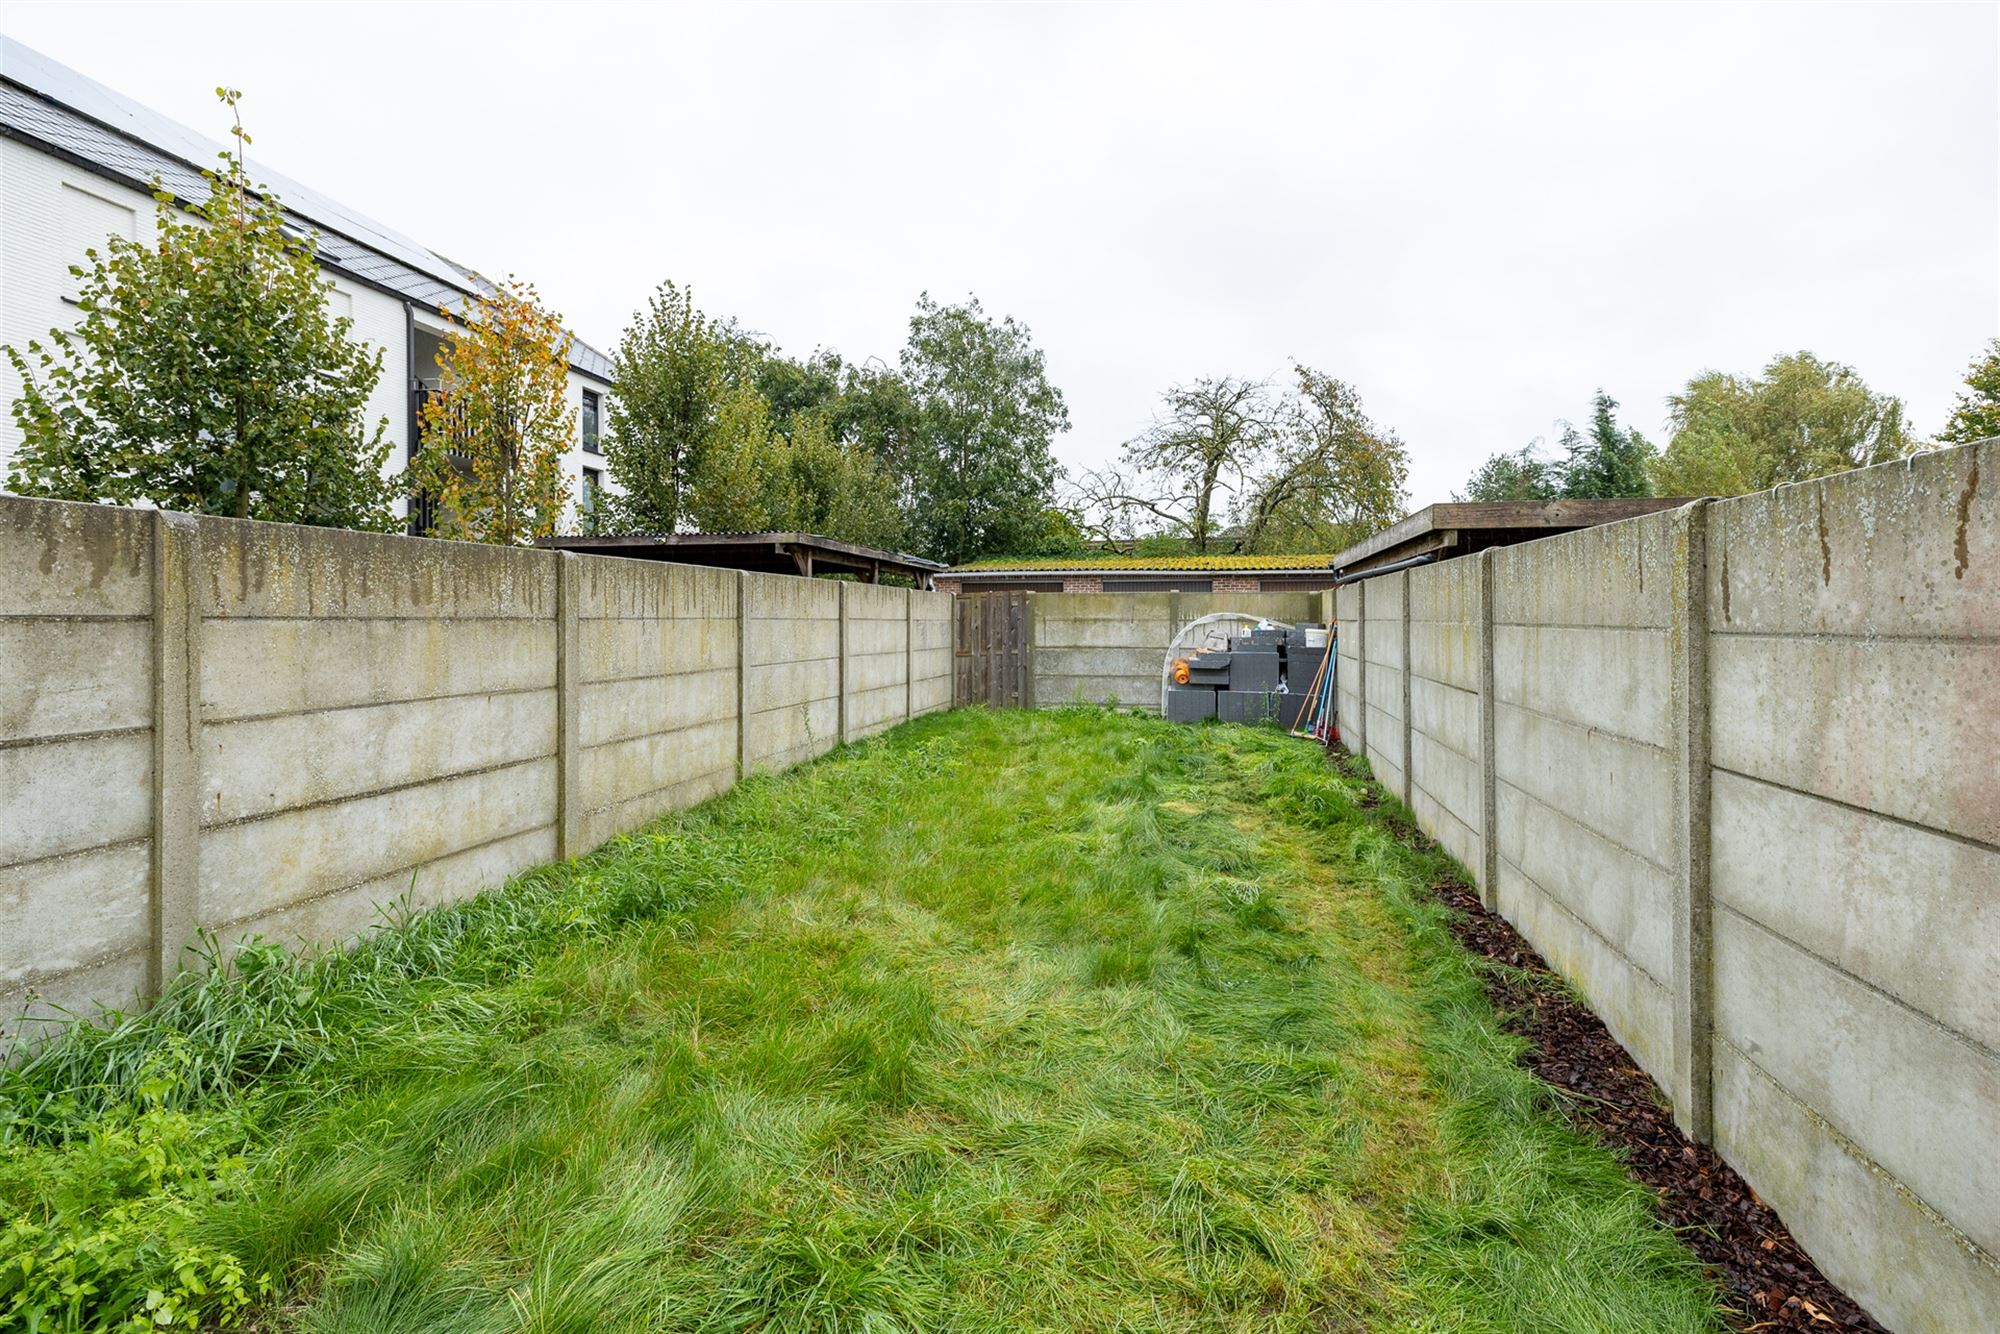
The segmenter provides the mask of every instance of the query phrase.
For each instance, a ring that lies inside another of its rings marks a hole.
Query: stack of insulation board
[[[1327,652],[1325,627],[1300,625],[1247,631],[1231,639],[1228,649],[1197,652],[1188,658],[1188,683],[1168,687],[1166,715],[1172,721],[1193,722],[1211,718],[1242,723],[1274,722],[1290,729],[1296,726]]]

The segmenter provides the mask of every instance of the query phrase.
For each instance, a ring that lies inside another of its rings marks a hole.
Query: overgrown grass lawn
[[[145,1017],[69,1033],[0,1086],[0,1203],[15,1220],[0,1238],[0,1328],[207,1323],[305,1331],[1182,1330],[1694,1331],[1719,1327],[1715,1293],[1610,1156],[1565,1126],[1496,1027],[1474,972],[1420,892],[1427,863],[1395,845],[1314,746],[1272,732],[1067,710],[937,716],[729,796],[478,900],[409,919],[354,952],[302,960],[255,950],[234,973],[189,977]]]

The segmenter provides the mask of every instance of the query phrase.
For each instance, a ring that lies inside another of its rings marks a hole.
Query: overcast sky
[[[211,136],[227,127],[212,88],[239,86],[256,158],[472,267],[530,277],[584,338],[608,350],[650,288],[669,276],[795,353],[820,345],[894,361],[917,293],[981,301],[1030,325],[1073,415],[1057,453],[1071,467],[1104,461],[1147,422],[1162,388],[1199,375],[1281,376],[1295,359],[1347,380],[1412,449],[1412,504],[1445,499],[1484,456],[1546,435],[1602,385],[1657,439],[1668,393],[1704,367],[1752,373],[1778,352],[1803,348],[1853,364],[1874,387],[1903,396],[1919,432],[1938,429],[1969,360],[2000,328],[2000,8],[1992,4],[1332,7],[787,7],[722,9],[578,4],[102,5],[7,0],[0,22],[13,37]]]

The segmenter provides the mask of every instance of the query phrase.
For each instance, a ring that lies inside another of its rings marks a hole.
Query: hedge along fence
[[[1338,590],[1342,736],[1477,879],[1483,893],[1573,983],[1668,1095],[1687,1133],[1712,1143],[1777,1209],[1827,1273],[1897,1330],[1989,1328],[2000,1305],[2000,796],[2000,440],[1719,502],[1714,501],[1352,584]]]
[[[579,852],[730,786],[744,773],[785,767],[950,702],[950,595],[630,560],[0,497],[0,965],[0,1020],[130,1001],[158,990],[195,931],[338,942],[373,924],[380,905],[407,896],[417,907],[465,897],[527,868]]]

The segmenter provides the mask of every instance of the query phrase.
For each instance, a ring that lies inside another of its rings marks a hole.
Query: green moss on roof
[[[1090,557],[1065,557],[1022,559],[993,558],[953,567],[956,572],[1055,570],[1148,571],[1152,570],[1201,571],[1325,569],[1332,568],[1333,557],[1329,554],[1297,554],[1293,555],[1189,555]]]

